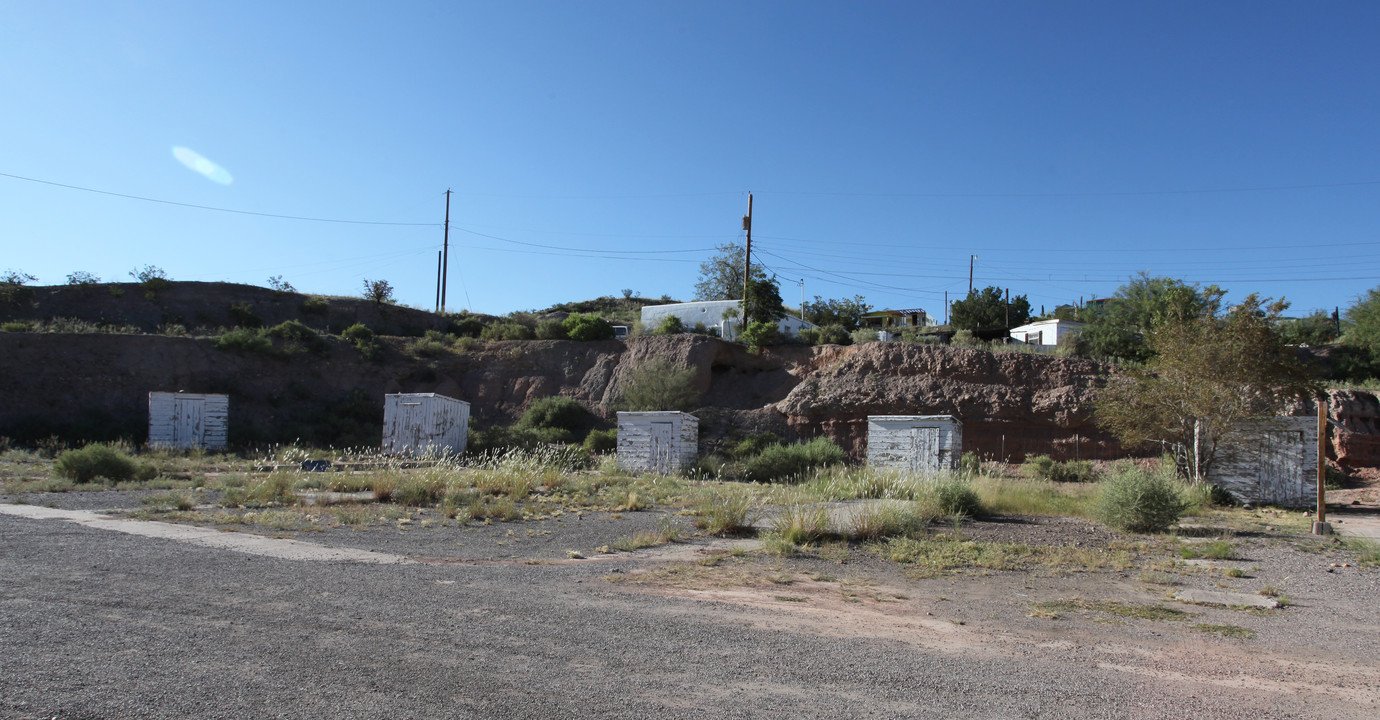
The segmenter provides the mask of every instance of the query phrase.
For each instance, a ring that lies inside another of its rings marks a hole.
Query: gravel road
[[[286,559],[0,511],[0,717],[9,718],[645,718],[1371,718],[1380,716],[1380,583],[1369,569],[1331,568],[1347,555],[1308,538],[1243,540],[1233,566],[1248,569],[1247,578],[1228,580],[1210,568],[1183,576],[1183,584],[1246,591],[1277,582],[1293,604],[1266,615],[1188,605],[1192,619],[1172,623],[1073,610],[1056,618],[1031,616],[1031,602],[1077,598],[1160,603],[1170,588],[1144,583],[1135,572],[1050,575],[1008,572],[915,580],[869,553],[786,559],[718,554],[734,543],[701,539],[630,553],[593,556],[592,548],[658,522],[656,512],[440,529],[339,529],[293,536],[299,542],[400,554],[421,561],[394,564]],[[1256,636],[1242,640],[1193,629],[1196,623],[1246,628]],[[68,508],[95,509],[102,499],[68,493],[62,500]],[[567,559],[566,549],[582,549],[590,559]]]

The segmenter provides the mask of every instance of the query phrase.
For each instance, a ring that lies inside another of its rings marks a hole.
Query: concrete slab
[[[1272,609],[1279,607],[1279,603],[1273,598],[1252,594],[1192,589],[1183,589],[1175,593],[1174,599],[1187,603],[1232,606],[1254,607]]]
[[[1331,525],[1335,534],[1348,537],[1356,537],[1380,542],[1380,516],[1368,514],[1353,514],[1329,512],[1325,518]]]

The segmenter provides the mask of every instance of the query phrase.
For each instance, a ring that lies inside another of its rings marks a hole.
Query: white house
[[[896,468],[913,472],[933,472],[958,469],[962,451],[962,423],[955,418],[947,415],[915,416],[891,415],[868,416],[867,464],[872,467],[885,468]]]
[[[1086,323],[1056,319],[1047,319],[1038,321],[1010,329],[1010,337],[1025,344],[1044,346],[1057,346],[1066,338],[1072,337],[1082,330]]]
[[[732,341],[737,339],[741,330],[741,300],[723,300],[719,301],[702,301],[649,306],[641,308],[641,321],[645,331],[650,332],[658,328],[667,317],[678,317],[687,331],[693,331],[700,323],[710,332],[726,340]],[[801,329],[816,328],[814,324],[797,317],[787,315],[778,322],[778,328],[785,337],[796,337]]]
[[[619,470],[629,472],[650,472],[665,475],[678,473],[693,466],[698,453],[698,418],[680,411],[655,411],[651,412],[617,412],[617,466]]]
[[[384,453],[413,456],[430,454],[459,455],[465,452],[470,411],[468,402],[435,393],[402,393],[385,395],[382,449]]]
[[[149,445],[158,447],[222,449],[227,446],[228,406],[228,394],[203,394],[164,392],[149,392]]]

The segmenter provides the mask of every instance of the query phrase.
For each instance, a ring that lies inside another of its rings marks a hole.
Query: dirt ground
[[[113,519],[139,506],[139,492],[6,496],[0,506],[0,569],[7,578],[0,600],[8,621],[0,639],[8,670],[0,681],[0,717],[230,717],[255,708],[274,708],[264,716],[327,716],[550,717],[554,698],[582,697],[574,714],[607,717],[913,717],[941,712],[953,717],[1081,717],[1364,718],[1380,716],[1379,575],[1338,539],[1307,536],[1287,514],[1235,526],[1190,523],[1178,537],[1123,537],[1087,520],[1013,516],[931,529],[949,548],[990,544],[1084,550],[1103,556],[1130,553],[1125,566],[1087,570],[1072,561],[1007,570],[969,566],[941,571],[887,559],[878,545],[824,541],[787,557],[766,552],[757,539],[696,536],[687,517],[660,512],[592,513],[490,525],[425,524],[426,515],[383,526],[291,532],[250,524],[214,530],[216,535],[256,535],[264,552],[147,534],[158,522]],[[359,604],[338,642],[370,638],[379,662],[352,667],[349,684],[315,674],[311,693],[261,687],[233,708],[215,704],[217,688],[248,670],[218,659],[229,631],[264,670],[294,677],[342,660],[340,647],[298,651],[277,641],[284,628],[321,622],[322,602]],[[153,586],[170,598],[186,593],[188,606],[156,611],[196,619],[198,629],[171,641],[182,664],[130,666],[122,647],[154,641],[149,619],[129,624]],[[1173,599],[1190,588],[1281,601],[1278,609],[1195,604]],[[454,639],[417,635],[403,611],[424,614],[442,610],[464,620]],[[368,551],[387,561],[273,556],[273,543]],[[681,530],[679,541],[623,553],[607,546],[670,522]],[[1231,547],[1226,559],[1183,558],[1184,549],[1217,541]],[[463,684],[469,705],[443,704],[427,686]],[[82,621],[89,602],[120,609],[94,625]],[[365,687],[396,688],[376,713]],[[93,566],[118,570],[88,590]],[[612,656],[636,675],[609,675]],[[560,670],[540,670],[552,657],[564,658]],[[429,594],[453,591],[471,594],[446,600]],[[457,642],[470,650],[457,656],[444,649]],[[219,673],[202,679],[187,663]],[[407,596],[386,589],[407,585]]]

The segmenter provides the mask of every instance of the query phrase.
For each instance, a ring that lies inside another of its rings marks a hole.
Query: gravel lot
[[[388,564],[286,560],[0,512],[0,658],[0,718],[472,718],[581,717],[758,718],[764,717],[1141,718],[1371,718],[1380,716],[1380,576],[1322,539],[1286,534],[1236,538],[1234,558],[1164,573],[968,572],[923,580],[861,548],[788,558],[727,552],[753,542],[701,538],[631,553],[598,554],[594,549],[661,522],[662,513],[588,513],[549,520],[455,527],[390,526],[297,533],[240,527],[309,543],[398,554],[421,562]],[[1099,526],[1078,520],[1021,518],[966,525],[968,537],[1100,548],[1117,539]],[[1290,600],[1285,609],[1264,613],[1174,603],[1165,596],[1186,586],[1253,593],[1272,586]],[[26,502],[82,510],[139,507],[137,493],[31,495]],[[1193,614],[1184,620],[1151,620],[1096,610],[1097,601],[1169,606]],[[1203,631],[1199,623],[1253,631],[1246,640]],[[1038,613],[1031,603],[1065,601],[1067,611]],[[1228,566],[1245,571],[1240,579],[1225,576]]]

